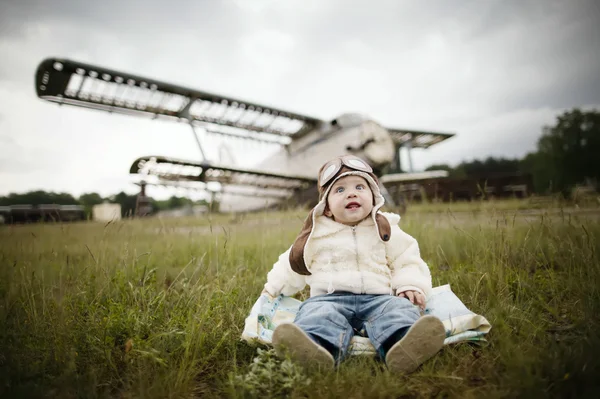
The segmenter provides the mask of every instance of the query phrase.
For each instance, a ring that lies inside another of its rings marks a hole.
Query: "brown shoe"
[[[300,327],[292,323],[283,323],[275,328],[272,338],[273,345],[278,355],[282,357],[288,354],[292,360],[306,366],[315,366],[326,369],[333,369],[335,361],[332,355],[324,348],[311,339]]]
[[[394,373],[409,373],[414,371],[423,363],[434,355],[443,347],[445,338],[445,329],[443,324],[437,317],[430,315],[426,315],[417,320],[409,329],[404,337],[393,346],[388,352],[385,360],[389,370]]]

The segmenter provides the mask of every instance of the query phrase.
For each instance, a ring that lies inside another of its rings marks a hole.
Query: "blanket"
[[[491,326],[487,319],[470,311],[452,291],[449,284],[433,288],[431,295],[426,304],[425,314],[430,314],[439,318],[445,326],[446,334],[445,345],[461,342],[477,342],[486,341],[484,337],[490,330]],[[245,320],[245,325],[241,338],[251,344],[260,343],[268,345],[272,344],[272,334],[277,325],[284,322],[293,322],[302,302],[294,298],[281,295],[277,297],[272,297],[267,294],[261,294],[253,306],[248,316]],[[375,350],[363,330],[353,337],[349,351],[349,355],[376,355]]]

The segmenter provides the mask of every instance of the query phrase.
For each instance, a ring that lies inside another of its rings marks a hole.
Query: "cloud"
[[[576,106],[600,104],[600,39],[599,6],[594,1],[501,1],[479,2],[447,1],[430,2],[313,0],[295,1],[256,0],[146,2],[109,0],[98,2],[24,0],[0,3],[0,51],[4,56],[0,66],[0,145],[11,150],[3,152],[0,167],[3,184],[0,190],[13,191],[36,187],[60,187],[69,192],[100,191],[110,194],[131,186],[127,171],[132,161],[141,155],[154,154],[200,159],[189,127],[49,104],[36,99],[32,78],[38,62],[49,56],[65,57],[199,89],[244,99],[326,119],[351,111],[365,113],[388,126],[455,132],[458,136],[426,151],[415,151],[414,160],[418,169],[437,162],[457,163],[475,157],[497,156],[518,157],[534,149],[543,124],[551,123],[558,112]],[[239,142],[231,145],[237,161],[250,164],[267,150],[253,143],[250,151]],[[216,158],[222,141],[210,136],[205,143]]]

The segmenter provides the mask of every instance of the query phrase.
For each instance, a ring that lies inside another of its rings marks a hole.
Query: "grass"
[[[492,324],[488,345],[458,344],[447,348],[413,374],[401,377],[390,375],[379,361],[354,357],[333,372],[317,373],[276,358],[270,350],[251,347],[240,340],[244,319],[261,290],[267,273],[279,254],[289,246],[300,228],[306,211],[241,215],[215,215],[207,219],[129,220],[106,224],[95,223],[0,226],[0,397],[119,397],[123,398],[236,397],[338,397],[343,398],[436,396],[443,397],[596,397],[600,389],[600,221],[586,213],[552,212],[523,217],[513,205],[478,210],[460,218],[449,208],[442,212],[437,204],[430,213],[424,206],[411,209],[400,225],[419,240],[423,258],[429,263],[435,285],[450,283],[454,291],[472,311],[485,316]]]

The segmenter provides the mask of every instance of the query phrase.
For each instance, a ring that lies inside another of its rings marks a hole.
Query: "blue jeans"
[[[337,362],[341,361],[346,356],[354,331],[360,331],[365,329],[370,340],[378,354],[384,359],[387,350],[391,347],[390,340],[397,341],[405,334],[409,327],[419,319],[420,313],[418,306],[412,304],[408,299],[390,295],[360,295],[348,293],[334,293],[312,297],[302,303],[296,316],[294,323],[307,333],[313,340],[327,349],[333,355]]]

